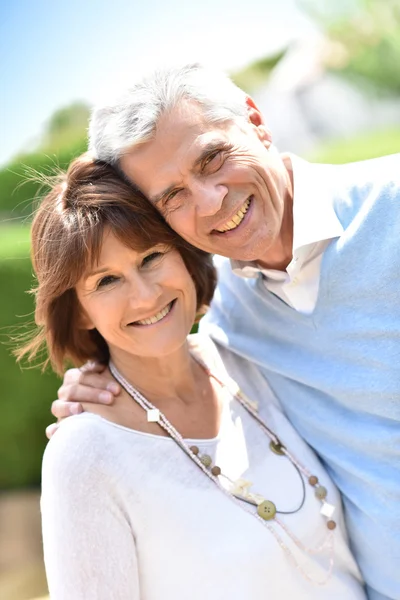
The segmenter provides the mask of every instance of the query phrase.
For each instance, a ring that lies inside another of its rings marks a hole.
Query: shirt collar
[[[335,182],[330,179],[332,169],[331,165],[318,165],[310,163],[297,156],[289,154],[293,171],[294,192],[293,203],[293,221],[294,225],[293,238],[293,257],[301,249],[311,249],[313,245],[323,241],[327,241],[339,237],[343,232],[343,227],[338,218],[334,209],[333,201]],[[236,274],[248,277],[257,277],[261,269],[255,261],[243,261],[231,259],[231,268]]]

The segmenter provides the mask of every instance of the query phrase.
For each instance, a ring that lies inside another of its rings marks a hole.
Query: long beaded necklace
[[[208,454],[200,455],[198,446],[189,446],[184,439],[168,420],[163,413],[150,402],[124,378],[111,361],[109,363],[110,370],[114,377],[131,397],[146,411],[148,422],[157,422],[169,435],[185,453],[203,472],[207,477],[213,481],[224,494],[255,518],[270,531],[289,560],[305,579],[316,585],[325,585],[329,580],[332,574],[334,561],[334,538],[333,531],[336,527],[336,523],[331,518],[336,507],[326,501],[327,491],[324,486],[319,485],[318,477],[312,474],[295,459],[278,437],[264,422],[258,415],[255,402],[251,401],[231,378],[226,381],[216,376],[200,358],[192,351],[192,356],[205,371],[209,377],[213,378],[235,398],[242,406],[257,422],[270,439],[270,449],[276,454],[288,458],[299,474],[304,486],[303,474],[310,486],[315,487],[315,495],[322,503],[321,512],[327,519],[328,535],[321,545],[315,548],[308,548],[290,531],[277,515],[298,512],[303,506],[305,499],[305,489],[303,495],[303,499],[300,506],[294,511],[278,511],[274,503],[260,495],[252,493],[247,489],[252,483],[241,480],[234,482],[223,474],[220,467],[212,464],[212,459]],[[276,523],[294,543],[301,550],[310,555],[316,555],[327,549],[329,550],[329,565],[325,577],[321,580],[314,579],[299,563],[294,555],[270,522]],[[234,486],[229,490],[221,484],[220,478],[225,478]],[[249,505],[254,505],[257,510],[251,509]]]

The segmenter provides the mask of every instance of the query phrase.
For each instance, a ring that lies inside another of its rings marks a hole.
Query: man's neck
[[[259,266],[266,269],[272,269],[281,271],[285,271],[293,257],[293,236],[294,232],[293,213],[293,171],[291,161],[289,155],[282,155],[282,159],[288,174],[288,180],[280,234],[272,246],[270,246],[264,256],[260,256],[256,261]]]

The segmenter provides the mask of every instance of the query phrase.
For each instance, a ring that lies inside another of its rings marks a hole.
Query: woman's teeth
[[[136,321],[135,324],[144,325],[150,325],[155,323],[159,321],[165,317],[170,311],[173,303],[172,302],[169,304],[155,315],[149,318],[147,318],[143,320]]]
[[[242,221],[249,207],[251,200],[249,197],[236,214],[232,217],[233,218],[220,228],[216,231],[223,233],[230,230],[235,229]]]

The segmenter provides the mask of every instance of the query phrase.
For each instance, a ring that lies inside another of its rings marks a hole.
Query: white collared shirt
[[[232,260],[231,264],[234,273],[243,277],[258,277],[261,272],[267,289],[297,311],[306,314],[312,313],[316,305],[318,294],[322,259],[325,250],[331,241],[343,234],[343,228],[334,210],[332,203],[332,196],[323,193],[324,187],[315,177],[315,172],[310,175],[307,162],[291,154],[290,159],[292,163],[294,186],[293,213],[294,230],[293,241],[293,257],[285,271],[261,268],[256,262],[251,262]]]

